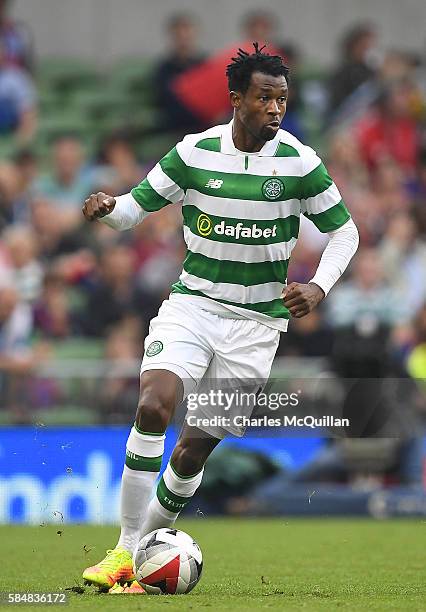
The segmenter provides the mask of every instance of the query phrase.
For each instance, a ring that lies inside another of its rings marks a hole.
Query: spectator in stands
[[[388,159],[394,160],[409,177],[413,176],[416,169],[420,142],[417,123],[413,113],[412,102],[413,93],[415,89],[414,84],[409,80],[406,79],[392,83],[384,88],[377,102],[372,109],[368,110],[355,126],[355,136],[359,143],[359,147],[363,158],[370,169],[374,170],[381,161]]]
[[[29,30],[26,24],[20,23],[13,20],[8,16],[8,10],[12,0],[0,0],[0,44],[3,48],[7,65],[17,66],[30,72],[33,70],[33,51],[32,38]]]
[[[244,39],[248,41],[256,41],[262,44],[269,44],[276,43],[276,35],[278,19],[277,16],[265,10],[257,10],[247,13],[245,16],[242,23],[242,28]]]
[[[28,303],[34,302],[40,295],[43,276],[43,268],[41,264],[37,259],[38,244],[36,235],[32,228],[27,226],[20,226],[16,225],[11,227],[4,233],[3,238],[11,269],[20,299]]]
[[[416,78],[416,70],[421,62],[420,58],[415,56],[415,54],[395,49],[386,50],[379,68],[379,80],[385,84],[390,84],[403,81],[405,78],[413,82]]]
[[[203,61],[205,56],[198,48],[198,24],[192,15],[185,13],[180,13],[172,16],[167,23],[167,31],[170,49],[168,54],[158,65],[155,71],[155,88],[157,92],[159,106],[164,112],[164,119],[162,124],[166,130],[173,130],[185,132],[196,132],[201,129],[205,129],[194,115],[178,98],[173,89],[174,79]]]
[[[377,240],[377,232],[383,232],[383,213],[378,208],[371,188],[369,172],[362,158],[358,143],[349,130],[341,129],[331,134],[327,160],[327,167],[339,188],[357,224],[363,245],[375,244]]]
[[[130,134],[124,131],[118,131],[107,136],[101,149],[98,160],[99,164],[95,170],[94,175],[94,181],[96,185],[95,191],[99,190],[116,195],[120,195],[128,192],[145,177],[148,172],[151,168],[150,166],[142,166],[137,159]]]
[[[35,188],[37,195],[52,203],[56,209],[60,209],[62,218],[66,217],[71,225],[81,222],[81,204],[93,189],[93,182],[91,173],[85,165],[85,156],[83,146],[79,138],[72,134],[65,134],[58,137],[53,145],[52,171],[43,175],[36,181]]]
[[[414,199],[419,202],[426,199],[426,147],[423,147],[419,153],[417,159],[416,173],[407,183],[406,187],[409,195]]]
[[[15,211],[15,204],[19,189],[19,175],[18,170],[15,165],[9,162],[0,163],[0,230],[9,225],[15,222],[16,218]]]
[[[364,328],[366,334],[382,323],[386,325],[392,325],[410,317],[412,313],[410,305],[405,303],[399,294],[384,281],[384,272],[380,260],[380,253],[374,248],[363,248],[354,259],[353,266],[353,272],[351,280],[340,283],[330,294],[326,303],[329,324],[336,328],[353,325]]]
[[[14,157],[14,166],[18,175],[16,192],[14,196],[13,207],[13,223],[29,225],[31,221],[31,205],[33,193],[33,186],[39,171],[38,165],[38,161],[34,153],[28,149],[20,149]]]
[[[408,372],[412,378],[416,379],[419,387],[420,396],[418,404],[423,414],[423,418],[426,419],[426,405],[425,401],[426,397],[426,301],[421,309],[420,309],[414,322],[415,340],[415,345],[408,356],[407,363],[407,368]]]
[[[346,433],[349,437],[369,437],[379,435],[390,437],[400,435],[402,414],[384,379],[395,373],[395,367],[391,345],[392,337],[392,330],[406,324],[412,315],[411,305],[393,288],[386,283],[378,249],[363,248],[354,261],[352,279],[339,285],[329,296],[326,304],[329,324],[335,329],[335,339],[331,355],[334,371],[342,378],[346,393],[341,414],[351,422]]]
[[[95,252],[98,247],[96,239],[92,239],[91,231],[85,232],[79,225],[71,227],[63,212],[54,207],[52,203],[36,198],[31,205],[32,217],[32,225],[36,233],[40,260],[46,269],[50,270],[64,282],[76,288],[76,292],[84,291],[92,285],[92,279],[96,265],[96,259]],[[77,316],[73,320],[73,329],[76,329]]]
[[[345,193],[345,201],[368,188],[369,176],[366,166],[362,158],[358,143],[349,131],[343,129],[330,134],[330,139],[328,152],[327,167],[331,176],[332,176],[342,193]]]
[[[426,300],[426,243],[420,239],[414,218],[405,212],[400,212],[391,219],[386,232],[378,248],[384,272],[384,277],[388,283],[410,307],[412,314],[416,313]]]
[[[9,411],[11,422],[25,423],[32,420],[30,397],[30,374],[48,358],[49,347],[42,342],[31,346],[32,322],[32,313],[29,305],[19,299],[19,295],[12,282],[3,283],[5,279],[2,275],[0,289],[0,407]]]
[[[30,77],[21,67],[8,65],[3,44],[0,39],[0,136],[11,136],[16,139],[17,144],[24,144],[30,141],[35,132],[37,123],[36,94],[34,85]]]
[[[182,238],[181,219],[181,209],[177,206],[169,206],[159,214],[146,219],[139,227],[134,237],[134,246],[137,257],[138,266],[137,275],[137,283],[146,293],[152,296],[154,303],[158,301],[158,308],[170,291],[171,285],[178,279],[185,254],[185,246]]]
[[[116,324],[128,319],[134,319],[139,320],[139,326],[146,325],[142,318],[144,313],[144,297],[142,291],[136,288],[134,283],[135,265],[135,255],[133,250],[123,245],[118,245],[103,252],[100,258],[99,275],[98,283],[89,295],[88,304],[85,310],[87,316],[82,324],[87,334],[99,337],[105,336]]]
[[[292,43],[288,43],[279,46],[286,63],[290,70],[290,80],[291,86],[289,87],[287,104],[285,116],[280,127],[288,131],[299,139],[303,141],[306,137],[303,125],[302,116],[303,109],[302,94],[302,87],[300,79],[301,57],[300,51],[296,45]]]
[[[33,359],[33,355],[30,348],[30,341],[32,329],[32,321],[31,310],[28,304],[19,300],[19,295],[13,284],[8,282],[7,284],[0,285],[0,371],[12,373],[26,373],[34,364]]]
[[[294,319],[286,334],[281,334],[280,343],[277,352],[277,356],[302,357],[328,357],[332,349],[334,337],[333,330],[325,324],[323,314],[321,309],[317,309],[307,316],[299,319]]]
[[[349,189],[348,192],[342,191],[345,195],[354,217],[359,225],[361,241],[364,246],[376,246],[382,238],[390,218],[396,213],[409,211],[410,203],[404,182],[405,174],[392,159],[385,158],[378,162],[375,170],[364,187],[353,183],[353,189]]]
[[[51,270],[45,276],[41,296],[34,306],[33,310],[35,331],[40,332],[43,337],[51,339],[65,339],[69,337],[74,333],[78,331],[70,305],[70,291],[62,276]]]
[[[340,56],[342,59],[332,75],[330,83],[330,97],[329,106],[331,114],[336,112],[352,93],[368,80],[374,78],[376,70],[373,60],[374,52],[377,42],[377,37],[376,30],[373,24],[369,23],[358,23],[346,32],[342,39]]]
[[[425,204],[426,200],[426,148],[423,148],[418,158],[416,173],[411,182],[406,185],[408,193],[412,199],[412,207],[413,215],[416,220],[419,235],[424,241],[426,238],[426,208]]]
[[[36,172],[36,167],[35,162],[24,158],[30,153],[22,152],[17,155],[13,161],[0,163],[0,229],[6,226],[16,224],[28,225],[31,221],[32,185]]]
[[[105,357],[108,361],[108,375],[102,386],[99,399],[100,413],[102,422],[113,423],[124,422],[130,418],[134,412],[134,406],[138,399],[139,391],[139,380],[128,372],[133,372],[134,363],[141,359],[141,350],[143,343],[138,325],[134,326],[134,320],[128,320],[116,325],[108,335],[105,345]]]
[[[409,199],[407,195],[404,180],[406,176],[403,171],[393,159],[387,158],[383,158],[382,160],[378,160],[374,174],[371,177],[371,191],[374,201],[374,208],[377,213],[382,215],[386,221],[394,214],[408,210],[410,205]],[[384,225],[380,232],[383,233]]]
[[[58,210],[51,202],[40,199],[36,199],[32,202],[31,211],[31,223],[36,233],[39,247],[39,254],[41,261],[48,263],[53,260],[58,261],[66,256],[78,257],[79,253],[87,248],[88,244],[87,235],[82,232],[78,226],[71,227],[68,220],[62,210]]]
[[[37,174],[37,161],[33,154],[27,150],[23,150],[16,154],[14,159],[8,162],[0,163],[0,229],[8,225],[16,223],[26,225],[30,224],[31,220],[31,212],[32,188],[33,183]]]

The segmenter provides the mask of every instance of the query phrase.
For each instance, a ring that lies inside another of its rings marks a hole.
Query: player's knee
[[[153,394],[145,393],[140,396],[135,421],[139,429],[146,432],[159,433],[163,433],[166,429],[168,425],[170,417],[170,408],[159,398]]]
[[[198,449],[189,444],[185,441],[179,441],[173,452],[171,460],[173,466],[178,473],[183,476],[190,476],[200,471],[204,465],[206,458]]]

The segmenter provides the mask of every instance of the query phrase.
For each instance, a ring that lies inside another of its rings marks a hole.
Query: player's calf
[[[145,535],[156,529],[173,526],[180,513],[190,501],[201,483],[204,469],[204,465],[208,457],[220,440],[204,434],[200,431],[185,426],[183,430],[169,462],[157,486],[156,495],[152,498],[148,507],[147,516],[142,528],[141,535]]]
[[[165,528],[173,526],[180,513],[190,501],[201,483],[204,469],[203,467],[198,473],[188,476],[183,476],[176,471],[171,462],[169,462],[158,484],[156,492],[149,504],[146,519],[142,526],[141,537],[159,528]]]
[[[196,428],[185,425],[172,454],[171,461],[176,471],[184,477],[190,476],[198,472],[202,469],[211,453],[221,440],[209,435]]]

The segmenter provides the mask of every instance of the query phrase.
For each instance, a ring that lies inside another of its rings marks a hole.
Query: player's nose
[[[271,100],[268,110],[268,114],[273,116],[275,117],[279,117],[281,111],[277,101],[273,100]]]

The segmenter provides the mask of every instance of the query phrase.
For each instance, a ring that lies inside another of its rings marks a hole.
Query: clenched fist
[[[115,198],[99,191],[97,194],[91,194],[85,201],[82,211],[85,217],[89,221],[93,221],[107,215],[113,211],[116,203]]]
[[[300,318],[312,311],[325,296],[324,291],[319,286],[313,283],[304,284],[293,282],[284,289],[282,295],[284,306],[289,310],[291,315],[296,318]]]

